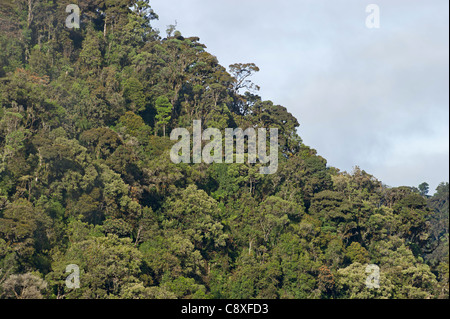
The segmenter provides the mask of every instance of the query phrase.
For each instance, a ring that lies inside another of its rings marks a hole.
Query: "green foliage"
[[[144,90],[143,86],[139,80],[133,77],[132,77],[123,82],[123,91],[124,89],[123,95],[126,102],[130,104],[130,109],[134,112],[140,112],[145,110],[146,106],[146,100],[143,89]]]
[[[106,237],[93,237],[89,236],[84,240],[77,241],[72,243],[64,254],[58,253],[54,256],[54,261],[52,266],[54,270],[46,276],[55,284],[54,288],[60,296],[62,294],[67,298],[92,298],[99,299],[120,297],[124,290],[131,286],[139,283],[138,277],[141,263],[141,254],[132,244],[129,238],[120,239],[115,235],[110,235]],[[74,290],[69,290],[61,279],[65,277],[65,267],[70,264],[75,264],[79,265],[84,283],[80,289]]]
[[[171,114],[173,106],[172,105],[167,97],[163,96],[162,96],[157,99],[155,103],[155,107],[157,112],[155,119],[157,122],[156,124],[159,126],[163,126],[163,136],[167,135],[166,134],[165,129],[171,118],[170,114]]]
[[[229,73],[196,37],[185,37],[171,25],[165,39],[150,24],[157,16],[147,1],[113,0],[78,1],[83,17],[80,29],[70,30],[64,27],[65,1],[34,0],[29,8],[26,1],[3,1],[0,10],[0,204],[0,298],[406,298],[448,298],[448,233],[449,183],[441,183],[432,197],[427,182],[415,187],[388,187],[357,166],[350,174],[328,166],[327,161],[303,143],[297,132],[300,122],[284,107],[255,95],[259,88],[250,78],[260,69],[252,63],[230,65]],[[279,128],[279,170],[273,175],[259,175],[259,164],[175,164],[170,161],[170,149],[174,143],[165,135],[177,127],[191,128],[192,120],[201,120],[205,128]],[[380,289],[370,289],[365,286],[367,264],[380,266]],[[68,264],[77,264],[80,269],[80,289],[69,289],[65,284]]]

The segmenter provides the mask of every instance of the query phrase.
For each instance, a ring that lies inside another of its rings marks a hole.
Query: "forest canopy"
[[[269,299],[410,298],[448,298],[449,270],[448,241],[449,183],[442,182],[431,197],[426,183],[417,186],[389,187],[359,167],[348,173],[333,167],[311,147],[304,144],[298,133],[299,122],[285,107],[257,96],[259,86],[250,79],[260,69],[253,63],[237,63],[227,67],[220,65],[217,59],[197,37],[186,37],[172,25],[162,33],[152,27],[152,21],[159,18],[147,1],[125,0],[0,0],[0,298],[68,298],[265,298]],[[279,166],[276,174],[262,176],[259,163],[174,164],[170,160],[170,132],[177,127],[192,129],[193,120],[200,120],[204,128],[278,128]],[[73,2],[80,8],[80,26],[71,28],[66,27],[66,7]],[[66,287],[66,266],[74,264],[80,268],[80,288]],[[380,269],[379,288],[366,288],[367,265],[377,265]]]

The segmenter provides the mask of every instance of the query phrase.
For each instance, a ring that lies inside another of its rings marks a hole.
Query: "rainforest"
[[[449,297],[449,184],[446,176],[431,196],[427,183],[391,188],[357,165],[350,173],[332,166],[311,146],[305,145],[298,133],[299,122],[286,107],[260,97],[251,76],[260,71],[257,64],[246,62],[223,67],[198,37],[187,37],[173,25],[162,31],[152,28],[152,22],[159,17],[151,8],[151,1],[118,0],[0,0],[0,299],[373,299],[441,299]],[[171,132],[181,127],[192,135],[194,121],[201,121],[201,130],[216,129],[223,135],[226,129],[278,129],[278,170],[272,174],[260,174],[261,161],[176,163],[171,160]],[[377,270],[377,285],[367,285],[368,268]],[[66,19],[78,12],[76,6],[79,10],[79,23],[69,28]],[[79,285],[69,285],[66,279],[76,270]]]

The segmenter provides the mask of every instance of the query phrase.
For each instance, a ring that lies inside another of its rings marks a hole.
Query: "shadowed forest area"
[[[160,32],[151,27],[151,21],[158,18],[147,1],[123,0],[0,0],[0,298],[97,298],[131,298],[336,299],[346,298],[431,299],[449,297],[449,249],[448,242],[449,182],[442,182],[431,197],[426,183],[416,187],[389,187],[359,167],[348,173],[333,167],[311,147],[304,144],[297,132],[299,121],[284,107],[262,99],[250,77],[260,69],[252,62],[223,67],[198,37],[185,37],[173,25]],[[260,164],[173,164],[170,159],[170,130],[179,127],[191,128],[193,120],[201,120],[204,128],[279,128],[279,166],[276,175],[259,175]],[[66,28],[66,5],[78,4],[81,14],[80,28]],[[80,289],[66,287],[66,266],[77,264],[80,270]],[[379,288],[366,288],[366,268],[371,263],[380,268]]]

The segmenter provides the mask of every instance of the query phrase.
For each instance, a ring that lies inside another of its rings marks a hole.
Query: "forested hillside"
[[[349,174],[331,166],[314,149],[304,144],[296,132],[300,122],[285,107],[261,99],[250,76],[260,69],[252,63],[238,63],[229,67],[220,65],[217,59],[197,37],[185,37],[173,26],[159,32],[151,27],[151,21],[159,17],[145,0],[0,0],[0,298],[374,298],[448,298],[449,269],[448,240],[449,183],[442,183],[433,197],[414,187],[388,187],[358,166]],[[170,159],[170,131],[179,127],[190,128],[194,120],[201,120],[204,128],[279,128],[279,168],[275,175],[259,175],[259,164],[174,164]],[[80,270],[80,289],[66,287],[66,266],[77,264]],[[81,10],[80,28],[68,28],[66,6],[74,2]],[[371,263],[380,268],[379,288],[366,288],[366,267]]]

